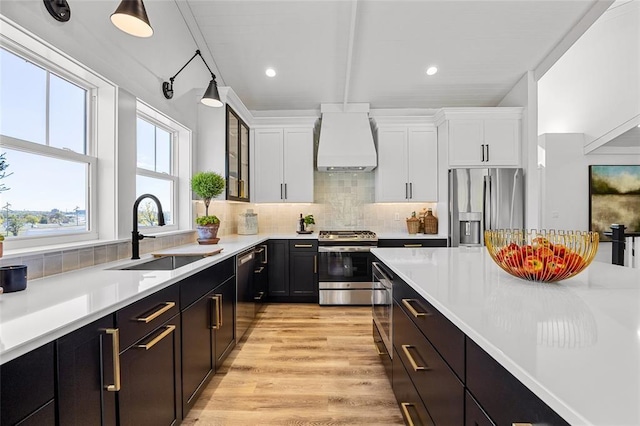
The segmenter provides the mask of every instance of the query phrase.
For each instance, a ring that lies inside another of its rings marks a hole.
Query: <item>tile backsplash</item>
[[[424,208],[432,208],[436,212],[437,203],[375,203],[374,173],[349,173],[345,172],[327,173],[315,171],[314,180],[314,203],[286,203],[260,204],[217,201],[212,202],[209,208],[209,213],[218,216],[221,222],[218,234],[220,237],[237,233],[238,215],[251,208],[258,216],[258,228],[260,233],[283,234],[292,234],[298,229],[299,215],[314,214],[316,230],[366,229],[381,233],[407,233],[405,219],[414,211],[418,212]],[[13,256],[0,258],[0,266],[20,264],[27,265],[28,279],[34,279],[109,262],[131,258],[131,243],[126,241],[76,249],[69,249],[19,257]],[[196,231],[164,236],[159,236],[155,239],[145,239],[140,242],[140,254],[146,254],[158,250],[195,242],[197,238]],[[204,215],[204,203],[195,201],[194,211],[199,215]],[[394,220],[397,214],[400,220]]]

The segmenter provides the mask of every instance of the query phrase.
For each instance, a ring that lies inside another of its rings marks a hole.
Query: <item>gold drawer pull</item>
[[[412,302],[417,302],[417,300],[415,299],[402,299],[402,301],[403,305],[407,308],[412,315],[417,318],[425,316],[430,314],[427,312],[419,312],[409,303]]]
[[[261,273],[262,273],[262,272],[265,268],[264,266],[260,266],[258,269],[254,270],[254,273],[258,274]]]
[[[176,303],[174,302],[165,302],[163,307],[162,307],[150,315],[146,317],[140,317],[136,318],[136,321],[141,322],[148,323],[160,316],[164,313],[175,307]]]
[[[108,328],[104,331],[112,336],[113,367],[114,373],[114,384],[108,385],[106,386],[106,390],[112,392],[116,392],[120,390],[121,386],[121,382],[120,378],[121,374],[120,368],[119,347],[119,329]]]
[[[166,325],[164,331],[149,342],[145,344],[141,344],[135,346],[138,348],[148,350],[150,349],[174,331],[176,327],[175,325]]]
[[[417,364],[413,357],[409,351],[409,348],[415,348],[414,346],[410,345],[402,345],[402,348],[410,363],[414,371],[425,371],[429,369],[427,367],[419,366]]]
[[[313,244],[295,244],[294,247],[297,248],[312,248],[313,246]]]
[[[402,402],[401,405],[402,410],[405,417],[409,426],[414,426],[414,422],[413,422],[411,417],[409,413],[408,407],[412,407],[415,405],[410,403],[406,403]]]
[[[387,352],[383,351],[381,351],[379,347],[378,342],[374,342],[374,345],[376,349],[377,353],[377,355],[381,356],[386,355],[387,355]]]
[[[211,328],[217,330],[221,328],[222,324],[222,294],[217,294],[213,296],[212,295],[211,299],[214,303],[214,308],[215,312],[213,312],[215,319],[216,323],[212,324]]]
[[[417,248],[422,247],[422,244],[404,244],[404,247],[407,248]]]
[[[517,422],[519,423],[512,423],[512,426],[533,426],[533,424],[531,423],[523,423]]]

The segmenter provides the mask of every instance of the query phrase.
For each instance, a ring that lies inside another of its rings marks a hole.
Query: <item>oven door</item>
[[[319,263],[319,282],[371,282],[372,277],[371,270],[371,263],[372,257],[369,246],[320,246],[318,249]]]
[[[392,315],[393,309],[392,280],[392,276],[382,265],[377,262],[372,262],[373,272],[373,284],[372,307],[372,312],[373,320],[377,327],[389,355],[393,358],[392,339]]]

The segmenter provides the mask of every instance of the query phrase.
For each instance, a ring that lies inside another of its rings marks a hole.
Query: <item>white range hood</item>
[[[368,114],[369,110],[369,104],[349,104],[345,107],[340,104],[322,104],[321,109],[322,115],[317,156],[317,170],[326,172],[337,171],[360,171],[364,172],[373,170],[377,165],[377,156]]]

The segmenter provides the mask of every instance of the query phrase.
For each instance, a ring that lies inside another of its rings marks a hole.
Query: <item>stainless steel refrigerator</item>
[[[484,245],[484,230],[491,229],[524,228],[524,173],[522,168],[492,168],[478,169],[462,168],[449,170],[449,232],[450,246],[455,247],[463,245],[477,246]]]

